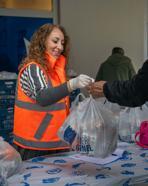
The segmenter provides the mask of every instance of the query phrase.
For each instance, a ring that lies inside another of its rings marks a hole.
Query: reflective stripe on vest
[[[31,110],[43,112],[48,111],[55,111],[62,110],[66,108],[66,106],[64,102],[62,103],[55,103],[54,105],[50,105],[45,107],[39,106],[41,105],[36,105],[28,102],[24,102],[19,100],[16,100],[15,103],[15,105],[21,108],[28,109],[26,110]]]
[[[24,139],[15,135],[14,136],[14,140],[19,143],[24,145],[24,146],[36,148],[48,148],[49,150],[49,148],[53,149],[51,148],[55,149],[56,146],[56,148],[59,147],[68,147],[68,144],[63,141],[59,141],[55,142],[57,141],[53,142],[54,141],[48,142],[36,142]]]
[[[36,139],[41,139],[44,132],[48,126],[48,124],[52,118],[52,115],[47,113],[44,118],[39,127],[34,136]]]

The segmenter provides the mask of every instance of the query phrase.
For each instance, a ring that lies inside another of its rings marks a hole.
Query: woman
[[[14,117],[14,144],[15,148],[19,151],[23,160],[42,155],[68,150],[69,146],[65,142],[61,141],[57,135],[57,132],[63,123],[69,112],[69,101],[68,97],[69,93],[75,89],[79,88],[83,88],[88,85],[91,81],[90,77],[86,75],[81,75],[66,82],[65,66],[66,68],[66,55],[67,57],[69,39],[63,27],[56,25],[45,24],[38,29],[33,35],[31,41],[29,49],[29,53],[27,57],[23,60],[19,68],[18,83],[16,93],[16,97]]]

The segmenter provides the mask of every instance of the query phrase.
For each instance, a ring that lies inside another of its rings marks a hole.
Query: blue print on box
[[[144,158],[147,157],[148,157],[148,154],[147,153],[143,153],[139,155]]]
[[[129,186],[130,182],[131,182],[131,178],[130,178],[124,182],[123,185],[124,186]]]
[[[44,179],[41,181],[44,183],[54,183],[59,181],[60,179],[60,177],[54,177],[56,178],[52,178]]]
[[[65,131],[64,134],[64,140],[68,142],[70,144],[72,144],[76,136],[76,134],[75,130],[74,130],[69,126],[68,126]]]
[[[68,183],[64,186],[79,186],[86,185],[86,183],[82,182],[84,183],[80,183],[74,182],[76,183]]]
[[[24,184],[23,186],[30,186],[30,184],[26,182],[20,182]]]
[[[25,169],[29,169],[27,170],[32,169],[44,168],[44,166],[32,166],[28,167]]]
[[[49,174],[57,174],[61,172],[63,170],[59,168],[55,168],[57,169],[51,169],[46,172]]]
[[[73,168],[75,169],[81,167],[79,166],[86,163],[76,163],[78,164],[73,164],[72,167]]]
[[[105,179],[109,177],[108,175],[103,174],[99,174],[95,176],[97,180],[98,179]]]
[[[120,166],[123,167],[133,167],[137,165],[134,163],[127,163]]]
[[[120,159],[120,160],[124,160],[122,161],[127,160],[132,160],[131,153],[126,151],[125,151]]]
[[[82,152],[88,153],[92,151],[94,150],[92,149],[90,144],[85,144],[87,145],[81,144],[79,145],[78,143],[76,146],[76,150]]]
[[[66,161],[62,159],[57,159],[56,161],[55,159],[53,163],[58,164],[60,163],[61,164],[62,162],[62,164],[67,162]]]
[[[111,167],[102,167],[104,168],[100,167],[102,168],[96,168],[97,171],[100,171],[104,169],[105,170],[111,170]]]
[[[28,174],[27,174],[23,176],[25,181],[26,180],[30,177],[31,177],[31,173],[30,173]]]
[[[122,171],[121,174],[128,175],[134,175],[134,172],[125,170],[126,171]]]
[[[40,162],[45,160],[45,157],[36,157],[31,160],[33,162]]]

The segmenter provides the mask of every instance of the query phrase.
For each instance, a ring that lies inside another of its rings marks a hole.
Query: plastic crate
[[[15,95],[16,83],[16,79],[12,80],[0,80],[0,96],[5,95]]]

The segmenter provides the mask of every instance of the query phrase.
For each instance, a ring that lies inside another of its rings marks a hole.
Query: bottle
[[[119,119],[119,139],[124,142],[132,142],[131,130],[131,126],[129,116],[130,108],[127,108],[123,111],[121,111]]]

